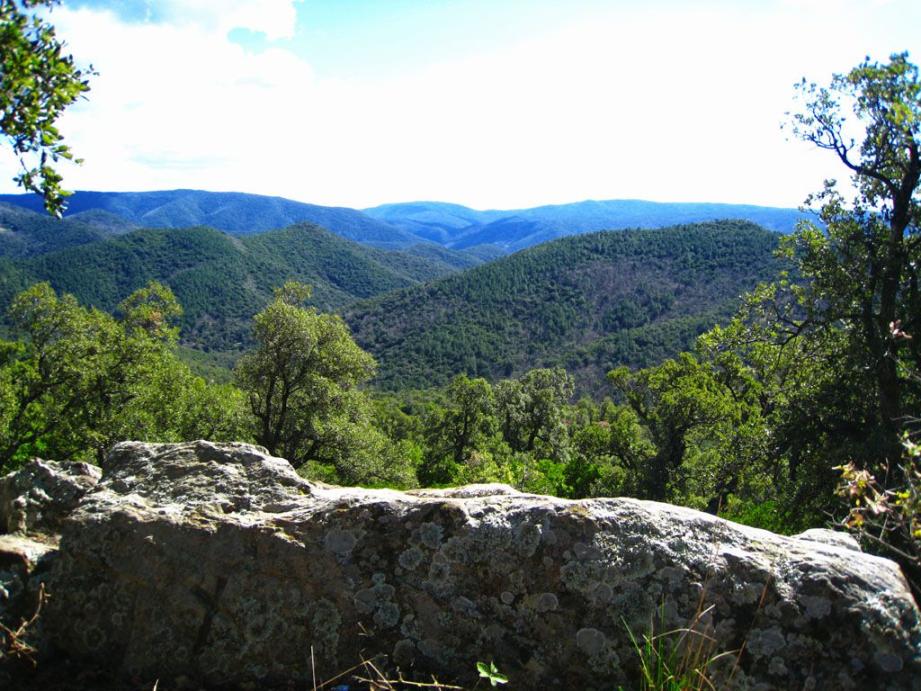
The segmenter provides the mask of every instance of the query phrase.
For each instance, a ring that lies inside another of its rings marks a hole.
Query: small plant
[[[702,617],[711,610],[712,606],[697,612],[688,626],[675,629],[656,634],[653,630],[643,635],[641,644],[628,625],[624,622],[628,635],[640,661],[641,678],[639,688],[643,691],[700,691],[717,688],[712,679],[710,669],[713,664],[724,657],[736,656],[737,651],[716,652],[716,639],[698,629]],[[660,622],[665,618],[660,613]]]
[[[902,568],[916,597],[921,596],[921,446],[905,436],[903,440],[904,453],[899,470],[901,475],[895,487],[888,488],[867,470],[857,468],[852,462],[836,468],[842,473],[837,493],[848,501],[851,509],[843,523],[867,542],[898,562]]]
[[[14,630],[0,623],[0,658],[7,657],[27,662],[33,668],[37,667],[36,656],[38,652],[34,646],[27,641],[27,635],[29,630],[39,618],[43,607],[49,597],[42,582],[39,587],[36,609],[33,615],[27,620],[22,621],[19,627]]]
[[[494,662],[491,661],[489,664],[482,662],[477,662],[476,666],[479,673],[480,677],[488,679],[492,687],[495,687],[500,684],[504,684],[508,682],[508,677],[499,671]]]

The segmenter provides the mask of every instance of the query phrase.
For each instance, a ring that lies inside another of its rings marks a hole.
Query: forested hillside
[[[399,291],[347,309],[345,315],[359,344],[377,357],[381,366],[378,384],[387,388],[422,387],[446,382],[453,375],[462,372],[494,379],[518,374],[533,367],[562,365],[574,374],[582,391],[599,391],[606,371],[617,365],[645,366],[659,362],[692,345],[694,338],[737,309],[739,296],[758,282],[775,276],[779,266],[772,256],[778,235],[744,222],[719,222],[651,231],[602,232],[558,240],[436,282]]]
[[[95,211],[77,215],[62,221],[45,214],[37,213],[18,206],[0,203],[0,257],[28,257],[95,241],[130,230],[132,226],[119,217],[112,216],[106,212]]]
[[[312,303],[324,309],[336,309],[355,301],[438,277],[477,263],[476,258],[435,247],[415,247],[399,252],[369,248],[350,242],[314,225],[302,224],[239,239],[209,228],[171,229],[148,229],[22,259],[0,258],[0,305],[4,311],[15,294],[38,281],[49,280],[55,289],[73,294],[83,303],[112,311],[125,296],[155,278],[173,289],[185,311],[181,321],[183,343],[207,350],[231,350],[240,348],[249,337],[251,317],[269,301],[273,289],[290,278],[305,281],[314,287]],[[48,227],[60,228],[62,223],[47,218]]]

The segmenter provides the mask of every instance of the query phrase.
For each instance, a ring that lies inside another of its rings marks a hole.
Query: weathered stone
[[[85,463],[63,463],[33,459],[18,470],[0,478],[0,533],[31,532],[53,532],[59,529],[61,520],[71,512],[85,493],[94,487],[100,478],[101,472],[99,468]]]
[[[862,551],[858,542],[853,536],[847,533],[840,531],[821,528],[813,528],[793,536],[798,539],[856,551]]]
[[[494,660],[516,688],[610,689],[637,679],[637,658],[629,634],[640,636],[653,624],[662,632],[692,624],[715,639],[714,654],[732,650],[712,670],[717,688],[800,688],[921,689],[921,624],[916,606],[895,563],[832,545],[779,536],[678,507],[629,499],[571,501],[517,493],[507,488],[408,493],[317,486],[300,479],[287,464],[256,447],[197,442],[179,445],[121,444],[109,455],[103,479],[67,521],[51,577],[46,629],[58,648],[69,655],[144,678],[187,679],[206,685],[301,684],[334,676],[358,662],[359,656],[386,655],[405,672],[474,684],[477,660]]]

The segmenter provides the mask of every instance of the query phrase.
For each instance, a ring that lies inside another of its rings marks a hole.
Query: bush
[[[838,490],[839,495],[847,499],[850,508],[844,525],[857,533],[868,548],[891,558],[899,563],[917,600],[921,599],[921,518],[921,446],[905,436],[903,440],[904,452],[901,465],[896,469],[898,479],[881,482],[867,470],[858,468],[852,463],[837,467],[841,472],[841,480]]]

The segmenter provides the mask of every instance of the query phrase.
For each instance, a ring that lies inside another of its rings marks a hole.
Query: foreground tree
[[[24,188],[42,195],[48,212],[60,216],[66,207],[65,198],[68,194],[61,186],[62,178],[53,165],[62,159],[78,161],[64,141],[55,123],[63,111],[89,89],[88,77],[93,71],[77,69],[72,57],[63,53],[64,44],[56,37],[54,27],[29,10],[43,7],[52,8],[58,0],[0,0],[0,130],[6,136],[23,169],[15,181]]]
[[[446,404],[431,415],[426,426],[427,452],[418,473],[420,482],[425,485],[446,484],[455,480],[463,466],[469,461],[473,453],[481,449],[495,431],[494,400],[493,389],[484,378],[470,378],[462,373],[456,376],[446,388]]]
[[[747,428],[747,408],[716,375],[714,370],[688,353],[682,353],[675,359],[666,361],[658,366],[634,372],[622,367],[609,372],[608,378],[645,428],[655,450],[651,456],[644,459],[642,466],[631,469],[637,474],[639,494],[644,498],[662,501],[673,499],[689,482],[689,475],[699,474],[718,479],[717,486],[701,487],[694,493],[708,492],[707,505],[711,498],[727,492],[737,481],[736,473],[729,471],[737,465],[727,451],[740,446],[740,437]]]
[[[917,68],[901,53],[881,65],[868,59],[846,74],[835,75],[827,87],[802,82],[798,87],[802,109],[791,117],[794,135],[832,153],[851,175],[853,199],[847,201],[835,181],[826,181],[823,191],[806,201],[817,205],[821,223],[803,223],[780,247],[791,269],[773,284],[761,286],[747,297],[738,317],[723,329],[715,329],[700,340],[699,348],[718,375],[727,362],[752,388],[766,429],[760,454],[770,462],[763,464],[762,492],[748,496],[749,507],[775,502],[786,528],[793,530],[824,520],[836,510],[834,466],[849,462],[882,478],[902,459],[901,435],[921,403],[921,382],[911,375],[921,367],[921,339],[913,338],[921,321],[918,270],[921,260],[919,185],[921,173],[921,87]]]
[[[513,451],[526,453],[561,461],[566,460],[568,449],[568,438],[563,416],[565,406],[573,395],[574,383],[572,376],[563,369],[559,368],[539,368],[530,370],[516,380],[505,380],[497,384],[495,391],[497,409],[503,438]]]
[[[828,88],[804,83],[798,86],[805,110],[792,116],[795,135],[833,153],[851,174],[856,196],[848,205],[833,181],[826,182],[825,189],[816,196],[824,228],[808,223],[803,225],[784,246],[803,282],[784,284],[782,309],[778,313],[785,337],[808,338],[832,330],[846,333],[850,344],[849,357],[872,376],[872,388],[866,393],[874,403],[882,459],[896,460],[900,454],[899,432],[908,409],[918,402],[918,386],[903,374],[907,362],[916,372],[921,365],[921,339],[906,338],[905,333],[921,333],[921,296],[917,280],[921,256],[919,185],[921,178],[921,88],[918,71],[904,53],[893,55],[887,65],[866,61],[846,74],[834,76]]]

